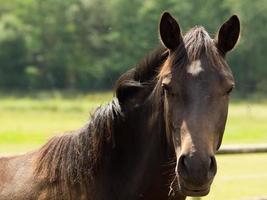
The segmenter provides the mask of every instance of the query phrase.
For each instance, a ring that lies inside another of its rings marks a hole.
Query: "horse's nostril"
[[[178,166],[178,171],[179,175],[183,177],[184,178],[186,178],[188,175],[188,168],[186,159],[186,155],[181,155],[179,159]]]
[[[214,175],[215,174],[217,170],[217,166],[215,156],[211,156],[210,158],[210,162],[209,169],[210,173]]]
[[[214,156],[211,156],[210,158],[209,165],[209,169],[212,170],[213,169],[215,164],[215,160]]]
[[[185,166],[186,165],[185,162],[185,155],[182,155],[180,158],[181,165]]]

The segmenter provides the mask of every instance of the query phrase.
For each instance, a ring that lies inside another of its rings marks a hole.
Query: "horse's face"
[[[176,172],[178,181],[178,186],[183,195],[188,196],[202,196],[208,194],[213,179],[217,170],[215,157],[214,156],[221,143],[227,116],[229,95],[234,86],[234,80],[230,69],[224,59],[225,53],[233,48],[238,38],[240,26],[238,18],[235,16],[231,17],[221,28],[216,39],[211,39],[206,31],[201,27],[197,27],[188,32],[183,39],[180,33],[180,29],[176,21],[167,13],[163,13],[160,25],[160,34],[162,42],[169,50],[169,56],[162,68],[160,74],[160,83],[164,91],[164,110],[167,135],[174,145],[177,158]]]

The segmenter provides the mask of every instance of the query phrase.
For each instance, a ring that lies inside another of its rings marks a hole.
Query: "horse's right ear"
[[[170,13],[166,12],[164,12],[161,17],[159,28],[160,37],[162,42],[165,47],[171,50],[175,50],[178,46],[182,40],[181,32],[180,29],[179,25],[176,20],[172,17]]]

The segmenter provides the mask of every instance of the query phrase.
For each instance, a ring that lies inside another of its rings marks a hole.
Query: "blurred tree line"
[[[229,55],[228,59],[235,74],[238,92],[243,95],[253,92],[267,93],[267,77],[266,54],[267,48],[267,4],[266,0],[253,1],[249,0],[182,0],[135,0],[131,1],[119,0],[11,0],[0,0],[0,89],[32,90],[37,89],[72,89],[85,90],[110,89],[120,74],[137,63],[145,53],[157,46],[159,42],[157,28],[159,18],[162,11],[168,10],[177,18],[184,32],[196,24],[202,25],[214,36],[220,25],[234,13],[239,14],[242,24],[242,35],[237,49]]]

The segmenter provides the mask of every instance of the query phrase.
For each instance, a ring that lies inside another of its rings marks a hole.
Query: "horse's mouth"
[[[195,196],[193,197],[199,196],[197,197],[201,196],[205,196],[209,193],[210,189],[210,186],[198,188],[189,188],[184,185],[180,185],[181,192],[186,196]]]

